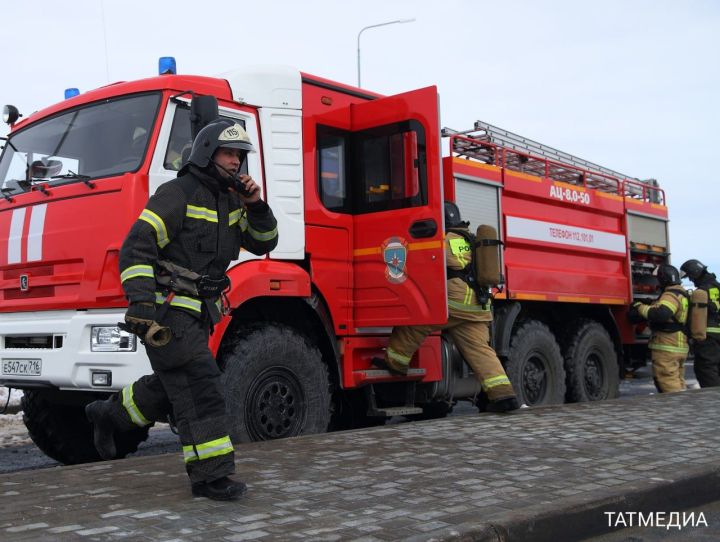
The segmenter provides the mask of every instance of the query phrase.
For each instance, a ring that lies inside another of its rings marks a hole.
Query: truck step
[[[388,418],[394,416],[404,416],[416,414],[422,414],[423,408],[415,406],[414,401],[416,390],[416,381],[412,380],[404,384],[405,390],[405,404],[401,406],[378,406],[374,385],[371,384],[365,387],[365,392],[367,400],[367,416],[372,417],[383,417]],[[380,372],[390,374],[386,371],[377,371]],[[417,370],[424,372],[421,368]]]
[[[422,414],[423,410],[422,408],[413,406],[402,406],[398,407],[393,407],[377,408],[368,410],[367,415],[370,416],[386,417],[399,416],[404,416],[416,414]]]
[[[418,379],[424,377],[426,374],[426,369],[422,368],[409,368],[407,376],[402,376],[392,375],[389,371],[382,369],[370,369],[355,371],[357,374],[361,375],[363,381],[368,381],[392,378],[395,379]]]

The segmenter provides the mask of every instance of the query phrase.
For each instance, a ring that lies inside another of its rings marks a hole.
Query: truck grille
[[[55,294],[55,285],[37,285],[38,280],[42,281],[51,278],[54,274],[54,266],[41,264],[37,265],[26,265],[22,268],[8,269],[4,270],[1,276],[3,280],[1,289],[4,300],[19,300],[31,298],[52,298]],[[27,281],[27,289],[21,289],[21,276],[25,276]]]
[[[58,349],[62,348],[63,342],[63,337],[60,335],[44,335],[36,336],[5,336],[4,343],[5,349]]]
[[[8,300],[35,298],[52,298],[55,294],[55,286],[43,286],[41,287],[37,287],[25,292],[18,289],[9,289],[5,291],[5,299]]]

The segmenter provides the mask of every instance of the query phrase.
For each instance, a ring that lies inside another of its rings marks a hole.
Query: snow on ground
[[[0,415],[0,447],[21,445],[22,444],[29,444],[32,442],[29,436],[22,419],[23,415],[21,411],[13,414]]]
[[[10,410],[17,410],[20,404],[20,400],[22,396],[22,390],[10,389],[6,387],[0,387],[0,412],[2,410],[8,400],[8,394],[11,390],[10,399],[8,407],[15,407]]]
[[[2,412],[7,402],[7,409],[9,413],[0,415],[0,447],[24,444],[30,444],[31,442],[22,419],[23,413],[18,411],[22,395],[22,391],[18,390],[10,390],[6,387],[0,387],[0,412]]]

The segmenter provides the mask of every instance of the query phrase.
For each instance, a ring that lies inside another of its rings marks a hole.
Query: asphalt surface
[[[698,508],[720,499],[720,434],[716,429],[720,420],[720,388],[599,402],[526,409],[510,414],[466,414],[438,420],[248,444],[236,447],[237,477],[248,483],[249,493],[238,502],[226,503],[191,497],[180,453],[83,465],[51,468],[0,475],[0,540],[116,540],[173,541],[244,540],[519,540],[545,541],[580,540],[620,529],[608,527],[605,512],[646,513]],[[711,522],[703,532],[720,540],[718,525]],[[681,539],[686,531],[674,532]]]

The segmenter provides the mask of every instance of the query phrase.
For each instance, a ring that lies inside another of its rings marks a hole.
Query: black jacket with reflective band
[[[231,261],[237,258],[241,247],[258,256],[267,253],[277,246],[278,237],[276,220],[269,206],[262,201],[245,206],[234,193],[219,188],[218,179],[192,166],[189,172],[160,186],[132,227],[120,251],[119,263],[122,284],[129,302],[162,302],[167,291],[156,283],[157,260],[167,260],[199,274],[217,278],[222,277]],[[220,313],[216,300],[198,300],[184,296],[176,296],[170,304],[201,316],[203,306],[212,322],[219,321]]]

